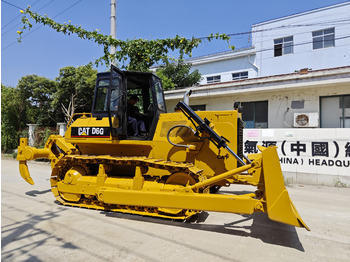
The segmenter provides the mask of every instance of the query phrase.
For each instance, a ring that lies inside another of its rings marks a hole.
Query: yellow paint
[[[64,137],[58,136],[50,136],[43,150],[29,147],[26,139],[22,139],[18,151],[18,157],[21,175],[28,183],[33,184],[25,161],[43,157],[50,159],[53,170],[51,180],[52,190],[57,200],[66,205],[118,211],[178,219],[185,219],[201,210],[250,214],[256,212],[266,212],[271,220],[302,227],[308,228],[299,215],[290,199],[284,183],[276,148],[258,148],[263,152],[249,156],[252,161],[249,165],[237,167],[237,161],[224,149],[219,149],[202,134],[201,139],[183,130],[174,131],[170,136],[172,143],[189,146],[187,147],[175,147],[167,141],[167,131],[175,125],[186,125],[195,129],[192,123],[180,112],[161,115],[152,141],[132,140],[119,140],[108,137],[72,137],[72,127],[110,127],[107,117],[99,120],[88,114],[83,114],[70,125]],[[214,111],[212,112],[198,112],[199,117],[210,119],[212,129],[229,141],[228,146],[237,153],[237,119],[241,115],[236,111]],[[210,194],[208,188],[216,186],[227,186],[233,184],[244,184],[257,186],[256,192],[241,195],[229,194]]]

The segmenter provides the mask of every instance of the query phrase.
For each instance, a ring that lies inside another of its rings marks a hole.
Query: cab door
[[[112,137],[126,137],[127,131],[126,106],[127,102],[126,91],[125,77],[122,71],[113,65],[111,66],[108,95],[107,99],[109,107],[107,108],[111,134]]]
[[[158,77],[152,74],[151,81],[151,88],[150,90],[152,94],[151,93],[152,103],[151,103],[153,114],[153,120],[150,126],[150,138],[152,139],[156,129],[160,114],[165,113],[167,112],[166,107],[165,101],[164,94],[161,81]]]
[[[124,73],[114,66],[111,66],[111,71],[97,74],[96,84],[92,112],[93,117],[97,117],[97,120],[107,118],[109,124],[108,131],[111,135],[112,138],[117,138],[121,139],[126,136],[126,93],[125,78]]]

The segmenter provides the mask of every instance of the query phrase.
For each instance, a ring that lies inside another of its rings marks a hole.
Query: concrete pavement
[[[203,212],[195,217],[192,222],[181,222],[123,214],[68,207],[57,204],[51,191],[49,179],[51,171],[48,163],[29,162],[29,168],[35,185],[31,186],[20,177],[17,162],[9,159],[2,159],[1,179],[2,183],[2,208],[1,212],[2,244],[2,261],[178,261],[349,261],[350,253],[350,188],[342,188],[296,185],[287,188],[292,200],[306,224],[310,227],[311,231],[270,221],[265,214],[261,213],[250,216],[210,212]],[[234,185],[221,191],[237,190]]]

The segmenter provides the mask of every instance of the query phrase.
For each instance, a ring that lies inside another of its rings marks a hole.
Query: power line
[[[9,5],[19,9],[22,10],[24,9],[22,8],[17,6],[4,0],[1,0],[1,2],[3,2]]]
[[[79,0],[67,8],[65,9],[61,12],[52,18],[56,18],[57,17],[71,8],[83,0]]]
[[[304,27],[320,25],[326,25],[330,24],[334,25],[335,23],[342,24],[349,24],[350,20],[350,18],[345,18],[347,19],[338,19],[319,22],[304,24],[295,24],[278,26],[265,29],[246,31],[247,32],[242,32],[227,34],[229,37],[236,36],[248,35],[261,32],[271,31],[281,29],[288,29],[296,27]],[[57,17],[80,2],[82,1],[80,0],[79,0],[55,16],[54,15],[53,19]],[[27,34],[22,37],[23,38],[29,35],[37,30],[43,26],[44,25],[40,25],[39,27],[31,31]],[[16,43],[18,42],[16,41],[11,44],[3,49],[1,50],[4,50]],[[207,37],[200,37],[198,39],[202,40],[206,40],[209,38]],[[6,1],[2,0],[1,1],[8,3]],[[44,7],[38,10],[39,11],[44,8]],[[55,0],[52,0],[50,3],[54,1]],[[8,31],[4,33],[5,35]]]
[[[331,20],[314,23],[304,24],[287,25],[286,27],[285,25],[268,28],[267,29],[253,30],[244,32],[232,33],[226,35],[231,37],[233,36],[246,35],[248,35],[249,34],[262,32],[271,31],[279,29],[289,29],[295,27],[303,27],[319,25],[325,25],[337,23],[349,24],[350,22],[350,18],[345,18],[347,19]],[[199,37],[198,39],[204,40],[208,39],[208,37]]]
[[[4,26],[0,29],[3,30],[5,28],[19,17],[22,15],[20,14],[18,15]],[[2,34],[3,35],[6,33]],[[12,27],[11,29],[13,29]]]
[[[305,24],[291,25],[291,27],[295,27],[322,26],[326,26],[321,29],[325,29],[325,27],[329,28],[337,26],[345,25],[349,25],[350,23],[350,19],[341,19],[339,20],[333,20],[315,23],[309,24]],[[288,31],[288,33],[282,36],[280,32],[277,36],[277,34],[270,34],[264,37],[268,37],[264,41],[262,36],[259,41],[255,41],[255,44],[259,43],[262,44],[262,43],[271,41],[272,37],[276,38],[280,38],[290,36],[297,36],[305,34],[309,34],[312,32],[310,31],[292,32],[292,33]],[[279,29],[289,29],[289,27],[287,26],[283,26],[285,27]],[[312,31],[318,30],[320,30],[315,28],[316,29]],[[328,26],[331,25],[331,27]]]
[[[22,24],[20,23],[22,22],[18,23],[9,29],[5,32],[0,35],[3,36],[9,32],[13,30],[11,29],[13,29],[18,26]],[[50,2],[46,4],[42,7],[35,12],[38,12],[46,7],[50,4],[56,0],[51,0]],[[11,22],[13,21],[20,16],[22,15],[20,13],[16,18],[11,21]],[[37,2],[41,1],[39,0],[35,2],[32,6],[34,6]],[[4,26],[5,27],[8,25]]]
[[[0,29],[3,30],[5,28],[19,17],[22,15],[20,14],[18,15],[4,26]],[[20,23],[16,25],[9,30],[2,34],[2,36],[13,29],[15,27],[19,25]],[[37,0],[34,4],[30,5],[33,6],[41,0]]]
[[[217,52],[213,53],[202,56],[194,57],[189,59],[189,60],[193,60],[201,58],[207,56],[214,55],[218,55],[224,53],[231,53],[235,51],[229,50],[225,50],[227,51]],[[258,50],[253,50],[254,53],[260,53],[268,51],[273,51],[274,49],[274,47],[270,47],[272,48],[266,48]],[[297,46],[301,46],[311,44],[314,42],[312,41],[305,41],[307,42],[296,43],[298,44],[293,44],[293,47]],[[350,38],[350,35],[344,35],[342,36],[341,36],[334,38],[334,42],[336,40],[341,40],[345,39]],[[274,58],[274,56],[272,57],[267,57],[263,59],[266,59]],[[346,46],[350,45],[350,44],[346,44],[341,46]],[[248,47],[243,48],[243,49],[250,48],[252,46]],[[337,47],[339,47],[338,44]]]
[[[298,44],[293,44],[293,47],[297,46],[301,46],[311,44],[314,42],[312,41],[306,41],[308,42],[296,43]],[[334,38],[334,42],[336,40],[340,40],[350,38],[350,35],[343,35],[345,36],[341,36]],[[261,52],[270,51],[274,50],[274,47],[270,47],[272,48],[267,48],[255,51],[256,53]]]
[[[20,14],[18,15],[4,26],[0,29],[3,30],[5,28],[19,17],[22,15]]]
[[[55,16],[52,18],[57,18],[57,17],[65,12],[83,0],[79,0],[73,4],[65,9]],[[32,30],[28,33],[23,36],[22,35],[22,39],[27,36],[31,34],[43,26],[44,25],[40,25],[40,26]],[[2,49],[1,50],[3,51],[15,44],[18,42],[16,41],[14,41],[14,42]],[[55,1],[53,0],[50,2]]]
[[[228,36],[233,37],[241,36],[250,35],[257,33],[271,31],[283,29],[287,29],[299,27],[323,26],[325,26],[332,25],[333,27],[336,25],[349,25],[350,23],[350,18],[346,18],[344,19],[336,19],[319,22],[304,24],[294,24],[278,26],[265,29],[255,30],[254,30],[243,32],[227,34]],[[301,32],[297,33],[289,34],[294,36],[297,35],[301,35],[306,33],[308,32]],[[255,42],[255,44],[270,41],[272,39],[262,40],[262,37],[260,42]],[[208,55],[211,55],[223,53],[228,51],[224,51],[220,52],[216,52],[211,54]],[[257,51],[255,52],[261,52],[270,50],[272,49],[266,49]],[[209,39],[207,38],[209,37],[202,37],[198,39],[205,40]],[[313,42],[307,42],[303,44],[308,44]],[[272,37],[271,33],[267,36]],[[339,39],[343,39],[338,37],[339,38],[335,38],[335,40]],[[278,35],[279,38],[282,35]],[[203,56],[198,56],[201,57]]]

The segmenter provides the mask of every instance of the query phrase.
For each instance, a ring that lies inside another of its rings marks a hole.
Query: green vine
[[[104,64],[109,65],[111,61],[119,61],[119,67],[129,70],[142,71],[146,71],[152,66],[160,62],[167,63],[169,59],[168,52],[177,50],[179,53],[179,59],[183,59],[185,55],[192,56],[192,50],[205,40],[210,41],[214,39],[220,39],[226,41],[233,51],[234,46],[230,46],[229,42],[230,38],[227,34],[212,34],[204,38],[197,38],[193,37],[190,39],[178,36],[171,38],[151,40],[141,39],[125,40],[114,39],[110,36],[99,33],[100,30],[90,31],[84,29],[80,26],[71,24],[71,21],[63,23],[58,23],[45,15],[43,16],[30,10],[30,6],[25,10],[21,10],[22,16],[22,26],[18,32],[18,42],[21,42],[23,31],[32,29],[32,25],[30,19],[37,23],[47,26],[60,33],[67,35],[75,35],[82,39],[93,41],[99,45],[103,46],[104,55],[94,61],[96,66]],[[112,46],[116,47],[116,51],[114,55],[110,55],[109,48]]]

